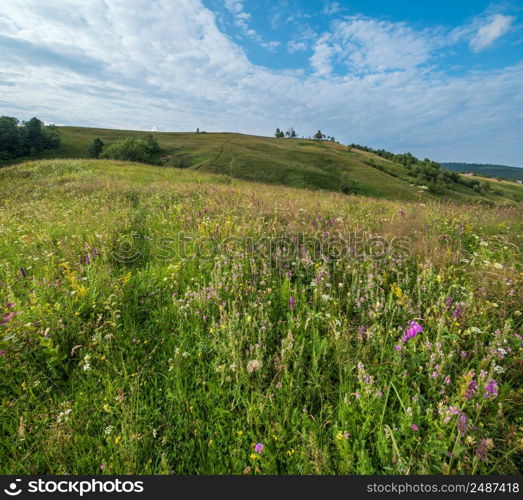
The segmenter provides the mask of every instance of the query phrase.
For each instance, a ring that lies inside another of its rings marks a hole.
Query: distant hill
[[[441,166],[451,171],[463,173],[476,173],[484,176],[514,180],[523,180],[523,168],[512,167],[503,165],[485,164],[461,163],[441,163]]]
[[[399,200],[427,201],[440,199],[464,202],[481,202],[492,203],[523,202],[523,186],[508,182],[491,182],[481,179],[471,178],[420,162],[410,155],[394,155],[388,158],[383,151],[376,152],[354,145],[350,147],[333,142],[302,139],[289,139],[254,136],[234,133],[167,133],[72,127],[56,127],[62,141],[58,149],[46,151],[26,159],[86,158],[88,148],[94,139],[100,138],[106,146],[128,137],[139,138],[151,134],[157,139],[162,150],[158,158],[158,164],[167,167],[212,173],[254,182],[308,189],[315,189]],[[414,164],[404,165],[405,156]]]

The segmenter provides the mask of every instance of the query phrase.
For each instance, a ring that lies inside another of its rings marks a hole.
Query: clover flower
[[[415,321],[412,321],[402,337],[403,342],[405,342],[405,343],[409,340],[415,337],[420,333],[424,331],[421,325]]]

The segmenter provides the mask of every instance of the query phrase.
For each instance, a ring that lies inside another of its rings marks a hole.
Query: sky
[[[399,153],[409,151],[419,157],[442,161],[490,163],[523,166],[523,1],[446,0],[415,2],[411,0],[53,0],[9,0],[0,2],[0,114],[27,120],[33,116],[58,124],[139,130],[176,131],[227,131],[270,136],[276,128],[294,127],[299,136],[311,136],[319,129],[343,143],[355,143]]]

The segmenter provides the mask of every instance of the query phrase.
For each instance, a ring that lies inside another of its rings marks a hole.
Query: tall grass
[[[114,162],[61,160],[26,164],[0,170],[0,363],[0,469],[1,473],[218,474],[405,474],[516,473],[521,467],[521,209],[410,203],[240,183],[225,177]],[[369,236],[381,236],[386,244],[401,236],[401,252],[389,250],[380,258],[370,258]],[[343,238],[349,248],[339,259],[327,250],[334,237]],[[405,342],[405,332],[414,320],[423,330]],[[266,242],[281,238],[268,251]],[[285,254],[294,245],[298,252]]]

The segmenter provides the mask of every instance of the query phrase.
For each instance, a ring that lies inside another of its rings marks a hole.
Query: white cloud
[[[495,42],[499,38],[504,35],[509,31],[514,20],[514,17],[497,14],[488,19],[487,23],[479,28],[476,33],[470,41],[470,46],[474,52],[479,52],[487,48]]]
[[[297,40],[292,40],[288,42],[287,47],[288,52],[291,54],[298,52],[302,52],[307,50],[308,49],[308,45],[304,42],[296,41]]]
[[[234,23],[243,33],[247,37],[257,41],[261,41],[261,38],[256,31],[249,26],[249,22],[252,16],[244,10],[244,4],[243,0],[225,0],[225,6],[229,12],[233,15]]]
[[[318,75],[296,72],[277,72],[251,63],[242,49],[217,28],[215,16],[198,0],[158,0],[153,4],[146,0],[47,0],[44,8],[40,0],[3,3],[0,12],[0,113],[27,119],[34,115],[56,123],[144,130],[179,130],[236,131],[266,135],[283,123],[294,123],[298,133],[308,135],[319,128],[346,142],[353,142],[447,160],[511,163],[523,153],[517,131],[523,129],[523,63],[491,72],[473,72],[453,77],[428,67],[434,39],[403,24],[393,24],[360,17],[344,19],[317,40],[312,62]],[[343,64],[352,70],[333,77],[335,64]]]
[[[358,72],[378,72],[396,70],[404,70],[418,66],[427,61],[433,48],[435,34],[416,32],[403,23],[393,23],[371,19],[361,16],[353,16],[334,23],[332,31],[324,34],[317,41],[310,62],[318,75],[326,76],[330,74],[335,63],[342,64],[351,71]]]
[[[275,52],[281,44],[281,42],[277,41],[271,41],[269,42],[261,42],[260,45],[268,50],[272,52]]]
[[[322,12],[326,15],[333,15],[338,13],[342,10],[340,4],[336,1],[327,1]]]

